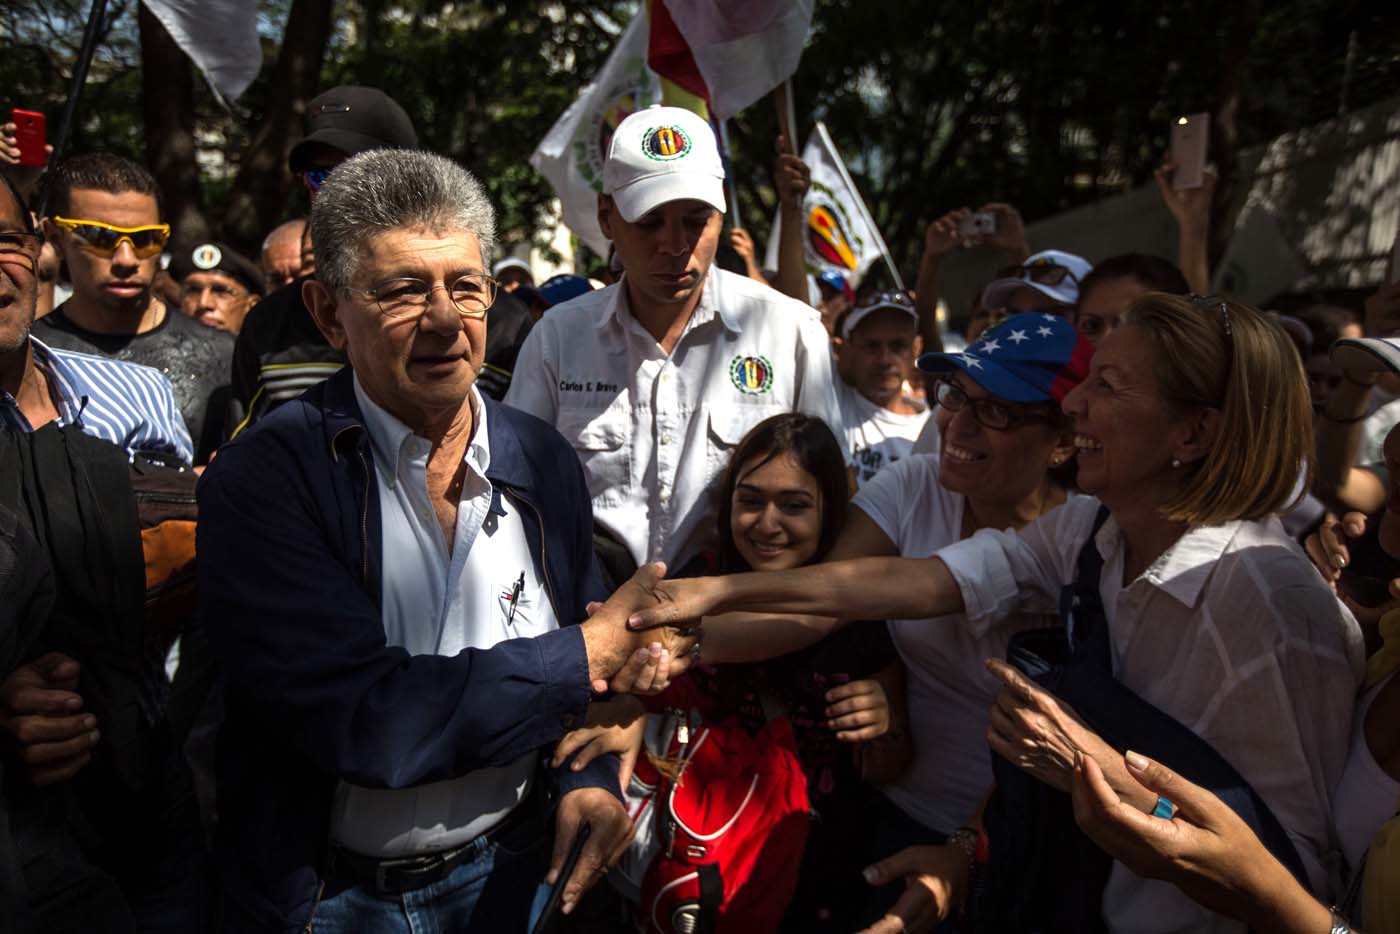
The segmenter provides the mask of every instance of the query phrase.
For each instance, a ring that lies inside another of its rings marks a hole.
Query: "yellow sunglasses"
[[[92,220],[72,219],[56,216],[51,219],[58,226],[71,233],[83,248],[106,258],[113,256],[123,241],[129,243],[138,259],[146,259],[160,253],[171,236],[169,224],[149,225],[131,228],[124,228]]]

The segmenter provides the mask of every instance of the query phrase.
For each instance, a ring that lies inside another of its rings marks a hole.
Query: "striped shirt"
[[[174,456],[186,467],[193,462],[192,441],[175,401],[171,384],[160,372],[150,367],[49,347],[31,336],[30,344],[34,362],[46,375],[61,425],[76,424],[87,434],[115,443],[133,457],[138,453]],[[0,390],[0,419],[20,431],[33,431],[12,395]]]

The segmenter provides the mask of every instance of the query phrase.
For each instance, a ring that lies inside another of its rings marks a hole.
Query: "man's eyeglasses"
[[[97,221],[65,218],[56,216],[51,219],[57,226],[68,231],[78,242],[81,247],[107,259],[115,254],[123,241],[129,243],[138,259],[147,259],[160,253],[171,236],[169,224],[148,225],[130,228],[120,227]]]
[[[935,398],[939,405],[951,412],[957,412],[969,406],[975,419],[985,427],[995,430],[1008,430],[1022,423],[1052,421],[1050,413],[1025,413],[1015,412],[1004,404],[990,397],[974,399],[952,382],[941,380],[936,383]]]
[[[303,183],[310,192],[318,192],[324,184],[332,169],[328,168],[313,168],[303,170],[299,173]]]
[[[463,318],[484,319],[497,294],[498,286],[496,280],[484,274],[469,274],[459,277],[449,284],[430,283],[416,278],[399,278],[388,280],[368,290],[347,290],[373,300],[386,317],[397,320],[414,319],[422,315],[430,303],[432,294],[439,289],[446,291],[449,299],[456,310]]]
[[[996,278],[1016,278],[1050,286],[1057,286],[1067,278],[1078,286],[1080,280],[1066,267],[1047,260],[1038,260],[1032,263],[1006,267],[998,271]]]
[[[0,233],[0,261],[20,259],[25,260],[32,267],[39,257],[43,241],[41,236],[37,234],[18,231]]]

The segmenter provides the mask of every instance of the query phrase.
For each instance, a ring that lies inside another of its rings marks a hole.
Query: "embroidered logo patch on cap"
[[[650,129],[643,137],[642,144],[643,152],[650,158],[657,161],[670,161],[684,156],[691,150],[691,142],[681,128],[674,126],[663,126]]]
[[[194,249],[191,258],[193,265],[200,269],[206,270],[213,269],[219,266],[222,260],[221,250],[213,244],[202,244]]]
[[[770,391],[773,380],[773,371],[771,362],[764,356],[744,356],[740,355],[733,358],[729,370],[732,382],[739,391],[745,394],[756,395]]]

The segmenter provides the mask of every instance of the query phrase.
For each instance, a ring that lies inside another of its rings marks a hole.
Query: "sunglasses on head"
[[[1078,285],[1080,280],[1068,268],[1048,260],[1040,260],[1033,263],[1006,267],[998,272],[996,278],[1017,278],[1040,284],[1051,286],[1057,286],[1067,278]]]
[[[59,227],[69,232],[83,248],[104,257],[112,257],[124,241],[130,244],[137,258],[145,259],[159,254],[170,238],[170,228],[168,224],[149,225],[131,228],[119,227],[97,221],[67,218],[56,216],[51,219]]]

